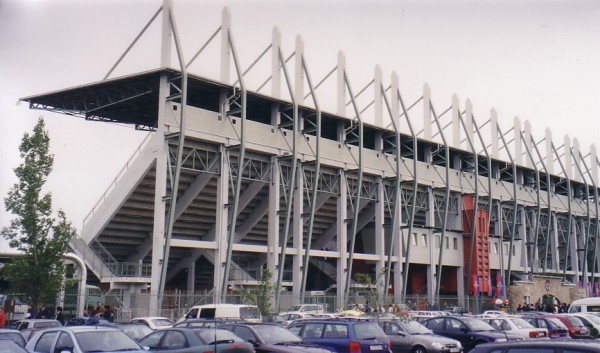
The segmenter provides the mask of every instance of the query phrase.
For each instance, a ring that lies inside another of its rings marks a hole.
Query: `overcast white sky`
[[[345,51],[351,81],[355,92],[371,80],[374,66],[380,63],[386,83],[394,69],[400,77],[400,88],[408,104],[420,97],[424,82],[431,86],[434,105],[441,111],[450,105],[452,94],[456,93],[463,103],[466,98],[472,99],[476,119],[481,123],[488,119],[492,106],[498,111],[500,124],[506,131],[511,127],[514,115],[531,122],[536,140],[541,140],[546,126],[552,129],[556,146],[562,145],[564,133],[578,138],[586,155],[589,145],[598,141],[600,102],[600,43],[600,0],[455,1],[329,0],[215,1],[174,0],[175,14],[187,61],[218,27],[223,6],[229,6],[233,20],[233,33],[243,66],[247,66],[270,44],[272,27],[279,26],[283,37],[283,50],[292,53],[296,35],[303,35],[313,81],[318,81],[335,66],[338,50]],[[12,170],[19,162],[18,146],[23,133],[31,130],[39,116],[44,116],[49,132],[56,165],[46,187],[53,193],[55,209],[62,208],[77,227],[146,134],[124,127],[28,109],[27,103],[17,104],[18,98],[100,80],[163,2],[159,0],[92,0],[0,0],[0,196],[4,197],[16,180]],[[159,67],[160,23],[156,21],[112,77]],[[216,78],[217,39],[192,68],[192,73]],[[248,79],[262,82],[270,61],[268,56]],[[5,226],[12,217],[1,208],[0,227]]]

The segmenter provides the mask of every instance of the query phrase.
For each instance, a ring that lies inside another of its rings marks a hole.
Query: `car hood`
[[[305,342],[293,343],[292,342],[288,343],[266,344],[261,345],[260,349],[265,349],[271,352],[284,353],[331,353],[331,351],[313,344]]]
[[[414,334],[409,336],[407,336],[416,341],[429,342],[439,342],[445,344],[456,344],[460,342],[457,340],[443,336],[435,334]]]

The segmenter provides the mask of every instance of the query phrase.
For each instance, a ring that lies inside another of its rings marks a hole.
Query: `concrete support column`
[[[193,294],[195,290],[195,263],[193,263],[188,267],[187,278],[187,295],[189,296],[193,295]]]
[[[380,66],[376,64],[374,71],[374,125],[378,127],[384,127],[383,120],[383,101],[381,89],[382,77],[382,71]]]
[[[499,142],[500,138],[498,134],[498,116],[496,111],[493,107],[490,111],[491,136],[491,156],[495,159],[499,159]]]
[[[280,165],[277,157],[271,157],[271,182],[269,185],[269,196],[268,219],[268,243],[267,266],[270,271],[276,275],[278,266],[280,245],[279,241],[280,231],[280,218],[279,218],[281,190],[280,181]]]
[[[474,137],[473,120],[473,107],[471,102],[468,98],[465,103],[465,126],[466,134],[470,140],[474,143],[475,143]],[[466,141],[466,149],[471,151],[471,147],[468,145],[468,141]]]
[[[304,42],[301,36],[299,34],[296,38],[295,47],[295,85],[294,92],[296,99],[297,104],[304,104],[304,71],[302,66],[302,62],[304,53]]]
[[[594,144],[590,144],[590,166],[591,174],[593,181],[597,186],[598,184],[598,167],[597,152]]]
[[[572,179],[573,175],[573,169],[571,151],[571,141],[568,135],[564,135],[563,152],[563,163],[567,178]]]
[[[154,206],[154,219],[152,235],[152,259],[151,282],[150,310],[149,314],[153,316],[160,316],[158,309],[158,292],[160,285],[160,281],[165,242],[166,206],[165,200],[167,191],[167,167],[169,162],[168,157],[168,145],[166,139],[156,139],[156,144],[153,148],[155,155],[156,166]],[[162,75],[160,80],[158,121],[156,134],[165,135],[166,99],[169,93],[169,84],[165,75]]]
[[[545,132],[545,149],[546,155],[545,162],[547,170],[549,174],[554,174],[554,159],[552,145],[552,133],[550,129],[546,127]]]
[[[282,63],[280,59],[279,53],[281,46],[281,35],[280,31],[278,27],[274,27],[272,34],[272,38],[271,59],[272,63],[271,82],[271,95],[275,98],[280,98],[281,94],[281,67]]]
[[[461,142],[461,135],[460,130],[461,132],[460,113],[460,108],[458,96],[455,93],[452,97],[452,146],[455,148],[460,148]]]
[[[379,177],[377,178],[378,188],[378,200],[376,201],[374,231],[375,252],[378,257],[376,264],[376,276],[382,275],[382,281],[378,281],[383,284],[383,279],[385,275],[383,271],[385,268],[386,253],[385,248],[385,240],[386,238],[384,225],[385,219],[385,209],[383,180]],[[378,285],[378,291],[381,295],[382,299],[384,294],[388,290],[382,286]],[[390,234],[394,232],[390,232]]]
[[[404,287],[403,278],[403,240],[402,225],[404,222],[402,218],[402,207],[401,203],[402,199],[401,194],[401,190],[397,190],[396,202],[400,203],[397,209],[398,214],[397,216],[399,220],[397,226],[399,228],[393,230],[391,236],[395,237],[394,244],[393,255],[397,257],[397,259],[393,264],[394,278],[393,276],[394,288],[394,299],[396,303],[400,303],[402,300],[402,296]],[[390,90],[392,115],[391,117],[400,129],[400,103],[398,97],[399,83],[398,74],[394,71],[391,76],[391,92]],[[399,171],[397,177],[402,178]],[[400,141],[395,142],[400,144]]]
[[[519,118],[515,116],[514,121],[513,132],[514,138],[513,136],[514,142],[514,160],[517,165],[522,166],[523,164],[523,154],[521,134],[521,123]]]
[[[345,300],[344,295],[348,257],[347,245],[348,239],[348,228],[346,222],[348,218],[348,208],[347,181],[344,171],[340,170],[340,193],[338,198],[336,207],[337,211],[336,231],[337,235],[337,246],[336,250],[340,255],[337,261],[337,301],[338,305],[343,305]]]
[[[549,222],[552,226],[552,231],[550,234],[552,243],[550,247],[552,266],[552,271],[560,271],[559,262],[560,254],[558,249],[559,243],[558,224],[557,219],[553,211],[551,223]]]
[[[303,271],[308,271],[308,268],[303,268],[303,258],[304,254],[303,239],[303,228],[304,224],[302,216],[304,212],[304,168],[299,167],[296,176],[296,187],[294,191],[293,202],[294,202],[293,211],[292,229],[293,233],[293,246],[296,252],[293,258],[293,271],[292,275],[293,285],[293,296],[295,302],[300,296]]]
[[[532,148],[533,143],[531,135],[531,125],[529,121],[525,119],[524,126],[523,134],[524,142],[523,140],[525,151],[529,150],[532,154],[534,161],[535,159],[536,154]],[[531,158],[527,157],[525,157],[525,166],[531,168],[537,168],[532,162]]]
[[[344,54],[341,50],[338,54],[337,71],[337,109],[336,111],[337,115],[344,117],[346,116],[346,102],[345,104],[346,96],[346,88],[344,76],[344,73],[346,69],[346,59]]]
[[[231,15],[229,10],[226,6],[222,12],[221,35],[221,57],[220,76],[221,82],[229,84],[230,82],[231,51],[230,42],[229,37],[231,29]]]
[[[228,152],[222,144],[220,147],[220,153],[222,157],[220,163],[220,169],[221,173],[217,176],[217,198],[216,207],[215,238],[217,248],[214,252],[214,268],[213,281],[214,285],[213,300],[217,304],[222,296],[219,292],[219,283],[221,283],[224,275],[224,268],[227,254],[228,225],[229,217],[229,209],[228,205],[229,199],[229,191],[230,165],[228,159]]]
[[[466,298],[465,287],[464,266],[459,266],[457,272],[456,276],[457,284],[457,295],[459,299],[459,305],[463,307],[464,308],[466,308],[466,304],[464,300]]]
[[[582,172],[583,168],[582,164],[580,162],[580,146],[579,142],[577,138],[573,139],[572,149],[573,157],[574,173],[574,177],[573,179],[581,182],[584,180]]]
[[[432,113],[430,103],[431,105],[431,91],[429,86],[426,83],[423,87],[423,134],[424,132],[423,138],[429,141],[433,140],[432,139]]]

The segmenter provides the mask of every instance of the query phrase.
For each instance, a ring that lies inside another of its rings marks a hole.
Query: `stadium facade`
[[[507,299],[512,303],[557,299],[563,303],[598,292],[598,161],[594,147],[584,154],[576,141],[565,137],[560,146],[554,144],[550,130],[541,138],[534,139],[529,124],[514,118],[509,129],[503,129],[494,110],[484,119],[475,120],[470,102],[453,97],[449,106],[440,108],[433,104],[427,85],[415,102],[404,102],[395,72],[386,80],[377,66],[371,82],[359,90],[353,89],[342,52],[326,77],[312,78],[299,36],[292,56],[283,55],[279,30],[273,30],[273,40],[250,67],[241,67],[234,43],[228,9],[223,10],[222,23],[189,63],[184,61],[170,1],[166,0],[148,24],[162,18],[162,61],[159,69],[112,79],[109,73],[102,81],[24,98],[31,107],[95,120],[128,124],[147,132],[146,138],[90,213],[72,247],[102,284],[122,293],[150,292],[152,311],[162,307],[164,289],[209,290],[214,301],[226,301],[236,290],[257,284],[263,268],[269,268],[284,291],[275,298],[278,307],[284,296],[295,303],[306,301],[310,293],[333,293],[339,307],[362,288],[353,275],[366,272],[379,280],[374,284],[387,302],[402,302],[419,295],[421,306],[440,305],[441,298],[454,297],[456,305],[469,306],[470,300]],[[200,77],[186,70],[208,44],[217,45],[220,38],[219,78]],[[245,73],[270,59],[270,75],[260,86],[246,87]],[[336,100],[334,112],[321,110],[321,99]],[[177,52],[178,63],[170,63],[171,52]]]

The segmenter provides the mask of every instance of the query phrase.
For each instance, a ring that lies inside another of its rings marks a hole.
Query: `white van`
[[[262,319],[260,311],[257,306],[244,304],[208,304],[204,305],[193,306],[190,311],[182,318],[178,322],[190,319],[240,319],[249,322],[262,322]]]
[[[600,313],[600,297],[589,297],[591,298],[586,298],[575,300],[572,302],[568,310],[569,313],[596,313],[594,314]]]

